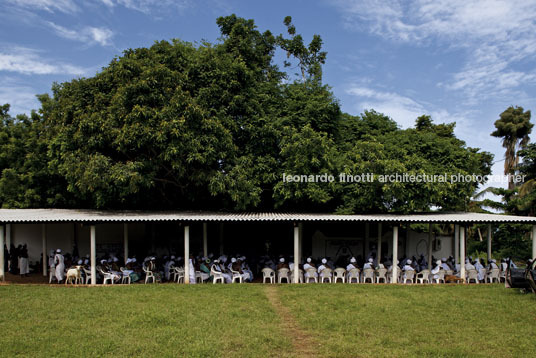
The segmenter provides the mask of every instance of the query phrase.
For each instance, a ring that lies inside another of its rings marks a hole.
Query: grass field
[[[191,285],[160,284],[105,287],[68,287],[37,285],[0,285],[0,357],[118,356],[175,357],[287,357],[316,355],[320,357],[395,357],[399,356],[468,357],[527,357],[536,355],[536,296],[505,289],[502,285],[435,286],[345,285],[263,285],[259,284],[229,285]]]

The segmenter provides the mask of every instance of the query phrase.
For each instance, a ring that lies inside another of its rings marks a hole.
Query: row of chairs
[[[304,270],[299,269],[299,283],[308,283],[312,282],[319,283],[334,283],[338,282],[347,283],[388,283],[392,282],[392,271],[383,268],[375,269],[368,269],[360,270],[355,268],[348,271],[343,268],[330,269],[326,267],[319,275],[315,268],[310,268],[305,271],[308,275],[304,275]],[[432,275],[430,270],[423,270],[419,272],[411,271],[403,271],[399,269],[397,283],[445,283],[445,277],[455,273],[451,270],[440,270],[436,275]],[[270,268],[265,268],[262,270],[263,276],[263,283],[269,282],[273,283],[294,282],[293,278],[294,272],[286,268],[280,269],[277,272]],[[503,272],[498,269],[486,270],[484,282],[501,282],[505,277]],[[479,283],[477,270],[468,270],[466,273],[466,282],[470,283],[472,282]]]

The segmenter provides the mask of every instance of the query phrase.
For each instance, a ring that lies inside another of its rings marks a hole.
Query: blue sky
[[[291,15],[298,31],[309,41],[314,33],[321,35],[328,55],[324,71],[324,82],[330,85],[346,113],[359,114],[365,109],[373,108],[390,116],[402,127],[412,126],[416,117],[422,114],[430,114],[436,122],[457,122],[456,134],[470,145],[495,153],[497,161],[502,159],[504,151],[499,140],[488,135],[494,130],[493,123],[508,105],[519,105],[534,110],[536,75],[536,1],[468,0],[428,0],[406,1],[384,0],[283,1],[193,0],[0,0],[0,103],[11,103],[11,114],[26,113],[39,106],[34,94],[49,92],[52,83],[66,81],[78,76],[92,76],[125,49],[151,45],[156,40],[176,38],[193,42],[205,39],[214,43],[220,34],[215,23],[217,17],[233,13],[254,20],[261,31],[268,29],[277,34],[285,31],[282,21],[286,15]],[[501,174],[503,162],[494,165],[494,173]]]

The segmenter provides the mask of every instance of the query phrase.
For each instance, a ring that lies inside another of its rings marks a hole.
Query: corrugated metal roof
[[[263,213],[249,212],[236,213],[222,212],[165,211],[161,212],[141,211],[108,211],[69,209],[0,209],[0,223],[35,223],[58,222],[79,222],[83,223],[100,222],[163,222],[167,221],[186,222],[240,222],[244,221],[257,222],[271,221],[296,222],[311,222],[315,221],[330,222],[351,221],[356,222],[427,223],[536,223],[536,217],[517,216],[494,214],[459,212],[436,212],[417,214],[365,214],[347,215],[308,213],[289,213],[267,212]]]

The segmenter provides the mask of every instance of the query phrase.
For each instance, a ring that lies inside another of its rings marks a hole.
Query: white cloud
[[[516,94],[516,88],[524,84],[536,82],[536,74],[533,70],[525,71],[515,67],[519,61],[535,59],[536,55],[536,21],[536,0],[519,1],[503,0],[416,0],[412,1],[392,0],[341,0],[336,2],[348,27],[367,31],[390,40],[420,45],[433,41],[451,48],[466,50],[465,64],[452,77],[450,82],[442,85],[449,90],[462,91],[468,102],[474,103],[487,98]]]
[[[33,9],[42,10],[47,11],[52,13],[57,11],[65,13],[76,13],[79,9],[75,2],[72,0],[6,0],[8,3],[18,7]]]
[[[91,26],[85,27],[78,31],[66,28],[62,26],[56,24],[52,22],[47,22],[48,25],[60,36],[67,39],[78,41],[86,43],[97,43],[103,46],[111,44],[111,39],[114,34],[112,30],[106,28],[90,27]]]
[[[191,6],[191,0],[100,0],[103,4],[111,8],[119,5],[129,9],[141,12],[147,14],[157,11],[158,12],[174,10],[178,10],[181,11]]]
[[[17,47],[9,50],[0,50],[0,71],[12,72],[24,74],[48,75],[49,74],[61,74],[80,75],[86,72],[85,70],[79,67],[73,65],[49,61],[40,57],[37,51],[26,48]]]

